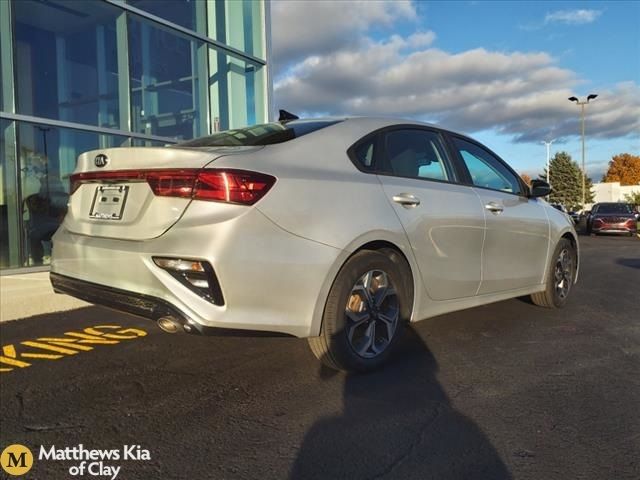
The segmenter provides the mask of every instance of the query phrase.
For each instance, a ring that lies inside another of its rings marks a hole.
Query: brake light
[[[204,200],[218,201],[248,205],[252,205],[265,195],[275,182],[275,178],[269,175],[260,173],[236,170],[206,170],[199,173],[196,183],[193,195],[193,199]]]
[[[135,170],[75,173],[70,178],[70,193],[73,194],[83,183],[118,182],[147,182],[155,196],[189,198],[208,201],[214,201],[247,205],[253,205],[264,196],[275,183],[276,179],[269,175],[251,171],[224,169],[211,169],[207,170],[193,169],[167,169],[163,170]]]

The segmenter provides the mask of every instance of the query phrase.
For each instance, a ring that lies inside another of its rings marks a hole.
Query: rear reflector
[[[261,173],[241,170],[223,169],[166,169],[164,170],[134,170],[78,173],[72,175],[70,181],[70,191],[72,195],[83,183],[91,183],[146,182],[156,196],[191,198],[198,200],[213,201],[247,205],[252,205],[262,198],[274,184],[276,179],[272,176]]]
[[[152,257],[155,264],[166,271],[182,284],[208,301],[216,305],[220,306],[224,305],[224,300],[218,279],[211,265],[205,261],[179,258],[157,257]]]

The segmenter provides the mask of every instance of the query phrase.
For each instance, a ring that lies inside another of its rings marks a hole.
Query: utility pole
[[[596,94],[589,94],[585,101],[580,101],[577,97],[573,96],[568,98],[568,100],[574,102],[581,107],[581,128],[582,150],[582,208],[585,209],[586,197],[586,181],[585,158],[585,106],[591,101],[599,96]]]
[[[550,147],[553,142],[557,139],[553,139],[549,141],[542,141],[541,143],[545,144],[546,146],[546,162],[547,178],[547,182],[551,188],[550,166]]]

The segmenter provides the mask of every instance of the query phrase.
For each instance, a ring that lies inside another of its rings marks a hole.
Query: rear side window
[[[353,149],[352,158],[365,170],[371,170],[373,167],[373,163],[375,151],[375,146],[378,138],[374,137],[369,140],[362,143]]]
[[[522,187],[516,176],[498,159],[488,151],[472,143],[459,138],[454,137],[453,141],[460,154],[468,170],[473,182],[474,186],[507,192],[507,193],[522,194]]]
[[[180,148],[189,147],[243,146],[257,146],[268,145],[286,142],[303,136],[313,132],[341,122],[341,120],[323,121],[324,120],[314,121],[298,120],[284,123],[277,122],[257,125],[244,128],[224,131],[212,135],[191,140],[173,145]]]
[[[385,137],[386,160],[379,171],[393,176],[448,181],[450,177],[440,136],[437,132],[415,129],[389,131]]]

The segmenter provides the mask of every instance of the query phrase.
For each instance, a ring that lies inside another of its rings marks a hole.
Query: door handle
[[[485,205],[485,209],[491,212],[496,215],[498,215],[502,213],[504,209],[504,207],[496,202],[490,202]]]
[[[420,204],[420,199],[413,194],[405,193],[400,193],[392,197],[393,201],[401,205],[406,208],[414,208]]]

